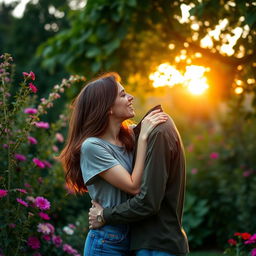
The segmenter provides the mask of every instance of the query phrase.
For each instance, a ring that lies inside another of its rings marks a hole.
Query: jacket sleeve
[[[171,156],[172,152],[168,142],[168,136],[166,136],[164,131],[159,130],[151,132],[153,134],[149,137],[148,144],[147,153],[146,157],[141,188],[141,192],[125,202],[121,204],[111,208],[104,208],[103,215],[106,223],[111,224],[128,223],[137,221],[146,217],[152,215],[156,214],[158,212],[165,193],[165,189],[168,177],[168,171],[170,168]]]

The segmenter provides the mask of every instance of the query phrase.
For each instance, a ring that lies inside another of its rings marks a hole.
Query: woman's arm
[[[106,181],[116,187],[126,192],[134,195],[139,193],[144,166],[145,156],[146,156],[147,140],[148,136],[153,129],[159,124],[164,122],[167,120],[167,116],[163,112],[159,113],[160,110],[155,110],[145,117],[142,122],[140,134],[138,140],[136,159],[132,174],[130,175],[128,171],[123,167],[121,165],[117,165],[99,174]]]

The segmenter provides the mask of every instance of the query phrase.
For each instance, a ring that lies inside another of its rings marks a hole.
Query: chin
[[[135,112],[133,111],[132,111],[129,118],[133,118],[135,116]]]

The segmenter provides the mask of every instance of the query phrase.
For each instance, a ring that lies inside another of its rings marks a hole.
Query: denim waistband
[[[129,225],[127,224],[118,224],[116,225],[106,225],[100,228],[99,230],[103,231],[107,231],[118,232],[125,233],[129,231]]]

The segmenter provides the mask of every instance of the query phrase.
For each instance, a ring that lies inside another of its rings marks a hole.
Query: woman
[[[66,181],[68,186],[77,192],[84,192],[87,188],[91,198],[99,202],[105,207],[111,207],[121,203],[128,199],[129,194],[133,195],[139,192],[140,184],[143,171],[148,135],[157,125],[166,121],[168,116],[158,110],[152,112],[143,120],[141,130],[138,141],[136,160],[133,169],[132,166],[134,140],[132,130],[127,124],[128,119],[134,117],[134,111],[132,105],[133,97],[126,93],[120,82],[119,76],[115,73],[109,73],[89,83],[85,86],[77,97],[74,102],[70,123],[67,144],[59,157],[63,164],[66,174]],[[98,230],[90,230],[87,237],[85,245],[84,256],[91,255],[129,255],[129,229],[128,225],[119,225],[113,226],[107,225]]]

